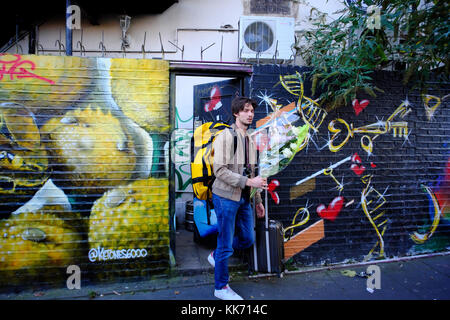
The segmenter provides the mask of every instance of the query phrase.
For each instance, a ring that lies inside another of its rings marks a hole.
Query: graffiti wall
[[[149,60],[7,55],[1,54],[0,59],[0,280],[1,285],[21,283],[27,280],[54,282],[58,274],[65,274],[68,265],[78,265],[84,274],[102,278],[118,275],[135,275],[150,274],[155,270],[167,268],[170,255],[168,195],[169,85],[168,61]]]
[[[167,269],[170,262],[168,150],[170,136],[169,113],[169,65],[167,61],[149,60],[13,55],[0,55],[0,287],[25,283],[55,282],[58,276],[65,282],[67,266],[78,265],[86,279],[109,279],[116,276],[151,275]],[[362,95],[340,110],[327,112],[311,97],[310,84],[302,67],[257,65],[250,81],[250,94],[258,103],[255,137],[263,158],[261,168],[269,178],[267,197],[270,217],[284,223],[285,255],[301,265],[323,265],[331,263],[363,261],[447,250],[450,245],[449,196],[450,192],[449,87],[443,84],[425,94],[402,87],[400,76],[391,72],[380,72],[376,78],[377,86],[386,92],[374,98]],[[188,173],[177,176],[178,191],[189,189]],[[179,157],[187,159],[186,146],[179,144]],[[176,125],[188,120],[174,114]],[[268,151],[268,147],[279,150],[277,159]],[[263,134],[263,128],[272,130],[268,137]]]
[[[270,218],[282,221],[285,235],[285,257],[301,265],[324,265],[332,263],[364,261],[448,250],[450,246],[449,185],[449,127],[448,96],[450,89],[448,84],[441,84],[425,95],[401,86],[401,77],[393,72],[379,72],[375,77],[376,85],[384,91],[375,98],[361,94],[343,109],[328,112],[311,97],[310,86],[305,69],[287,66],[261,65],[255,67],[251,82],[251,95],[259,104],[256,114],[256,139],[262,153],[261,171],[269,177],[268,204]],[[278,150],[277,158],[266,150]],[[266,127],[269,137],[260,133]]]

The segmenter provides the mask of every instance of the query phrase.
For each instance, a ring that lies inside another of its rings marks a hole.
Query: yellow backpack
[[[213,168],[213,159],[214,153],[212,147],[212,143],[219,133],[226,129],[231,130],[234,137],[234,153],[236,152],[237,144],[237,136],[232,127],[224,123],[218,122],[207,122],[197,128],[194,132],[191,142],[191,172],[193,192],[197,199],[202,200],[210,200],[212,197],[212,185],[215,179]]]

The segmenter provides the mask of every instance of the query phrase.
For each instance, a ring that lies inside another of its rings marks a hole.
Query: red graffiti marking
[[[359,176],[364,172],[366,168],[362,164],[361,160],[358,154],[356,153],[352,156],[351,160],[352,160],[351,170],[353,170],[353,172]]]
[[[356,99],[354,99],[352,103],[355,113],[358,116],[360,112],[364,110],[368,105],[369,104],[369,100],[363,100],[360,102]]]
[[[53,80],[48,79],[35,74],[26,69],[29,68],[32,72],[36,67],[35,63],[29,60],[22,60],[21,55],[15,54],[16,60],[8,61],[0,60],[0,82],[6,74],[10,76],[10,80],[14,80],[14,76],[19,79],[24,78],[34,78],[42,80],[47,82],[51,84],[56,84]],[[4,56],[6,54],[2,53],[0,56]]]
[[[210,94],[210,98],[211,100],[205,104],[204,108],[206,112],[211,112],[212,110],[216,110],[222,107],[221,96],[222,96],[221,93],[220,89],[216,84],[211,90]]]
[[[275,203],[278,204],[280,203],[280,198],[278,194],[275,190],[279,185],[280,187],[280,182],[277,180],[272,180],[268,185],[268,191],[270,194]]]
[[[331,220],[329,221],[334,221],[341,210],[343,206],[344,202],[344,198],[342,196],[338,196],[326,207],[322,204],[318,206],[316,210],[318,214],[321,218]]]

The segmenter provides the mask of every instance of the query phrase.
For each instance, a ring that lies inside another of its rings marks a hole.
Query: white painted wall
[[[162,58],[168,60],[181,60],[238,62],[238,24],[240,16],[249,14],[249,6],[250,0],[180,0],[161,14],[133,16],[128,33],[130,44],[126,54],[126,58],[143,58],[141,51],[146,31],[145,51],[152,51],[145,54],[145,58]],[[81,24],[83,32],[83,45],[86,51],[86,56],[101,56],[101,52],[88,52],[99,51],[99,44],[102,39],[102,30],[104,35],[104,44],[107,51],[117,51],[106,53],[105,57],[119,58],[124,56],[121,50],[121,31],[119,23],[119,15],[106,15],[100,18],[98,26],[91,25],[86,19],[82,19]],[[293,14],[291,16],[295,18],[295,32],[313,28],[312,22],[309,18],[313,7],[335,18],[339,15],[333,13],[344,7],[341,1],[311,0],[292,1]],[[39,27],[39,42],[44,50],[38,54],[59,55],[56,41],[60,39],[61,33],[61,43],[65,44],[65,15],[62,11],[61,18],[46,22]],[[81,41],[81,30],[73,30],[73,56],[80,56],[78,41]],[[24,53],[28,52],[28,37],[20,42]],[[220,30],[223,25],[232,25],[231,31],[224,29]],[[160,32],[165,53],[161,54]],[[184,49],[184,54],[174,46],[170,42]],[[17,47],[12,47],[8,52],[15,53]],[[206,48],[211,45],[201,56],[201,50]],[[312,17],[316,17],[314,10]]]

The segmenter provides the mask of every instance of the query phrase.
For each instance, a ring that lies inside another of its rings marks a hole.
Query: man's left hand
[[[256,209],[257,217],[259,218],[263,218],[265,215],[265,209],[262,203],[260,203],[256,205]]]

